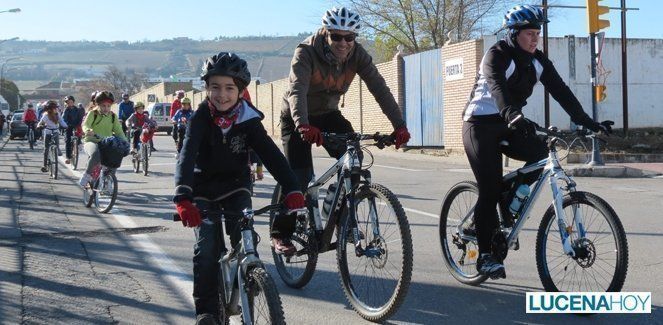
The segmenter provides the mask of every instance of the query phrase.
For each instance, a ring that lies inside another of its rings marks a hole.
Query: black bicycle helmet
[[[64,101],[70,100],[74,102],[75,102],[75,98],[71,95],[66,96],[64,97]]]
[[[102,102],[110,100],[111,102],[115,102],[114,96],[111,92],[107,91],[101,91],[103,92],[98,92],[98,93],[95,97],[94,101],[98,104]]]
[[[244,89],[250,83],[251,77],[246,61],[238,57],[236,54],[227,52],[220,52],[218,54],[208,58],[204,63],[202,68],[201,79],[207,82],[210,77],[215,75],[226,76],[233,78],[239,89]]]
[[[58,103],[54,100],[48,100],[44,106],[45,109],[53,109],[59,107]]]

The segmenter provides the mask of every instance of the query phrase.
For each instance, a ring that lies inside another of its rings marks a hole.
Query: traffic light
[[[607,14],[609,11],[609,7],[605,6],[599,6],[599,0],[586,0],[587,5],[588,27],[589,33],[595,33],[602,29],[606,28],[610,26],[609,20],[605,19],[600,19],[600,15]]]
[[[595,96],[596,94],[596,100],[597,102],[601,102],[605,100],[607,96],[605,92],[606,88],[606,86],[604,85],[596,85],[598,86],[594,86]]]

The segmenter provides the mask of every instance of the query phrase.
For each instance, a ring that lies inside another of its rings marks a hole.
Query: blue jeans
[[[194,229],[196,240],[194,247],[193,267],[194,281],[193,295],[197,315],[206,313],[218,315],[219,311],[219,260],[227,251],[223,234],[223,226],[218,219],[210,223],[203,223]],[[241,211],[245,208],[251,208],[251,197],[249,192],[241,191],[215,202],[195,200],[195,205],[200,209],[203,219],[205,210],[217,210],[222,208],[231,211]],[[232,248],[241,240],[241,234],[237,226],[238,218],[225,216],[225,233],[230,236]]]

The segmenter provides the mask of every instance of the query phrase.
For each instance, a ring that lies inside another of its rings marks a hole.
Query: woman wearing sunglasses
[[[410,137],[404,121],[402,112],[384,80],[373,63],[372,58],[356,40],[357,33],[361,28],[360,16],[341,6],[327,11],[322,18],[322,28],[298,45],[293,56],[289,78],[289,86],[284,96],[280,121],[285,154],[299,181],[301,188],[305,189],[313,174],[311,144],[322,145],[331,157],[339,158],[345,152],[345,145],[337,146],[324,142],[320,132],[334,132],[339,133],[354,132],[352,125],[341,113],[338,106],[344,107],[341,98],[347,91],[354,78],[358,74],[374,97],[394,128],[396,149],[407,142]]]

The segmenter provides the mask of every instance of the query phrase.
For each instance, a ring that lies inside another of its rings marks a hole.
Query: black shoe
[[[159,150],[155,149],[157,148],[151,147],[151,151],[153,152],[157,152]]]
[[[506,278],[505,268],[503,264],[495,259],[491,254],[483,253],[477,261],[477,271],[482,275],[488,275],[491,279]]]
[[[43,172],[47,172],[48,168],[47,170],[47,167],[43,166],[45,167],[41,167],[41,171]]]
[[[196,325],[214,325],[219,324],[218,318],[215,315],[206,313],[205,314],[197,315],[196,320]]]

